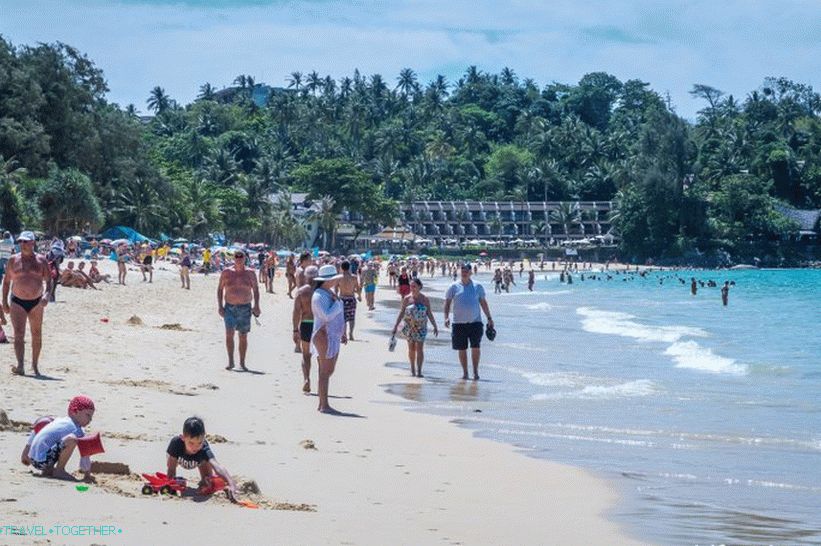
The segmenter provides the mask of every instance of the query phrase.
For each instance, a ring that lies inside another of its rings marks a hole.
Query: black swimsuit
[[[17,296],[13,295],[11,297],[11,302],[16,304],[23,308],[27,314],[38,305],[41,301],[41,297],[36,298],[31,300],[18,298]]]

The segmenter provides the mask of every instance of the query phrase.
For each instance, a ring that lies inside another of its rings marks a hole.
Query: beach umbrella
[[[80,236],[76,235],[68,238],[69,241],[81,241],[84,239]]]
[[[279,257],[288,257],[293,255],[294,253],[290,251],[286,250],[280,250],[275,253]]]
[[[182,252],[181,248],[172,248],[168,251],[172,254],[181,254]]]
[[[489,254],[485,251],[481,251],[479,254],[479,256],[485,257]]]
[[[98,242],[101,244],[111,244],[112,242],[112,240],[110,239],[103,239]]]
[[[110,242],[111,246],[118,246],[123,244],[128,245],[132,244],[131,243],[128,239],[118,239]]]

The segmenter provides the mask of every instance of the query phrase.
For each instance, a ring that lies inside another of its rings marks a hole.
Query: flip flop
[[[260,506],[248,500],[237,500],[236,502],[237,504],[246,508],[253,509],[258,509],[259,507]]]

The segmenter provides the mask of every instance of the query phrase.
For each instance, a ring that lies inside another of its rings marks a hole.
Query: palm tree
[[[149,97],[146,102],[149,109],[153,111],[157,114],[160,114],[168,110],[171,105],[170,97],[166,94],[164,89],[159,86],[155,86],[151,91]]]
[[[335,210],[336,201],[330,196],[324,196],[315,204],[315,208],[310,216],[312,221],[316,221],[323,232],[324,246],[326,249],[331,248],[335,245],[335,232],[337,220],[337,214]],[[331,238],[331,244],[329,248],[328,244],[328,237],[329,233]]]
[[[125,110],[126,115],[131,118],[136,118],[138,114],[136,108],[136,107],[133,103],[129,103],[131,104],[128,104]]]
[[[315,96],[317,91],[322,88],[323,82],[322,78],[316,71],[312,71],[307,75],[306,89],[310,92]]]
[[[298,91],[302,88],[302,72],[296,71],[291,73],[290,77],[287,79],[288,83],[288,88],[292,88]]]
[[[22,229],[21,204],[17,191],[17,184],[20,180],[28,171],[24,168],[20,167],[18,162],[12,157],[7,160],[0,154],[0,221],[2,221],[4,228],[12,232],[17,232]]]
[[[396,89],[401,91],[403,97],[406,98],[411,94],[418,91],[418,86],[416,74],[411,68],[405,68],[400,71],[399,77],[397,79],[398,83]]]
[[[221,227],[219,205],[219,199],[215,196],[217,188],[206,180],[202,178],[189,178],[183,185],[190,209],[190,215],[184,228],[189,236],[195,238],[203,236]]]
[[[146,232],[156,225],[163,215],[163,210],[158,192],[146,178],[136,178],[122,188],[113,212],[119,213],[125,224],[133,226],[139,232]]]
[[[213,100],[215,97],[215,88],[209,83],[207,82],[201,86],[200,85],[199,93],[197,97],[198,100]]]
[[[497,235],[497,236],[501,234],[503,227],[503,223],[500,216],[497,212],[491,219],[489,223],[490,232]]]
[[[550,219],[555,222],[561,224],[563,228],[563,232],[565,236],[569,235],[571,226],[580,222],[580,214],[578,202],[561,202],[556,210],[550,211]]]
[[[503,67],[501,74],[501,84],[511,86],[516,84],[517,79],[514,71],[508,67]]]

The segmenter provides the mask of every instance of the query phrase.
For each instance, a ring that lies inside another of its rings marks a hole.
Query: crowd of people
[[[24,375],[25,332],[28,327],[31,338],[31,370],[39,376],[43,313],[50,302],[54,302],[56,286],[97,289],[97,284],[114,282],[97,267],[105,254],[118,265],[118,284],[125,284],[129,265],[139,269],[145,283],[152,283],[155,264],[164,262],[178,267],[182,289],[190,289],[191,273],[218,273],[217,312],[224,322],[228,370],[248,371],[246,360],[251,323],[262,315],[260,285],[272,294],[278,269],[283,269],[287,296],[293,299],[292,318],[294,351],[300,355],[303,393],[312,393],[311,368],[316,358],[318,411],[327,414],[339,414],[329,403],[330,382],[344,345],[355,339],[357,310],[364,296],[367,310],[375,310],[375,294],[381,274],[387,274],[387,288],[396,292],[400,307],[392,328],[391,349],[399,332],[405,338],[411,376],[423,378],[424,348],[430,326],[435,337],[440,331],[430,299],[424,292],[424,278],[439,276],[452,282],[444,293],[443,326],[451,331],[451,348],[456,352],[464,380],[479,380],[482,339],[494,340],[497,332],[483,286],[473,278],[481,270],[491,273],[496,294],[516,286],[514,263],[493,264],[490,260],[475,261],[409,258],[384,260],[367,255],[333,256],[327,253],[286,253],[282,258],[272,250],[240,248],[214,250],[194,245],[177,247],[145,243],[108,245],[94,240],[84,248],[78,241],[53,239],[38,245],[34,232],[24,231],[14,238],[7,232],[0,241],[0,273],[3,277],[0,325],[12,320],[16,364],[10,368],[13,374]],[[42,430],[32,433],[20,460],[50,474],[65,478],[65,464],[83,435],[82,427],[92,420],[95,405],[86,396],[73,399],[66,417],[44,423]],[[222,476],[233,492],[233,479],[217,462],[205,438],[203,421],[193,416],[184,422],[182,434],[173,438],[168,448],[168,475],[174,477],[177,465],[200,469],[204,485],[214,476]],[[595,271],[591,263],[559,262],[560,282],[572,284],[574,276],[593,281],[646,277],[648,269],[610,270],[609,263]],[[535,263],[526,272],[524,260],[517,265],[520,280],[527,274],[527,290],[535,289]],[[717,287],[715,281],[699,281],[691,277],[690,288],[694,296],[701,287]],[[686,285],[686,280],[673,271],[658,280],[674,279]],[[720,291],[725,306],[732,283],[727,281]],[[552,261],[551,271],[556,271],[557,263]],[[543,260],[538,270],[546,271]]]

